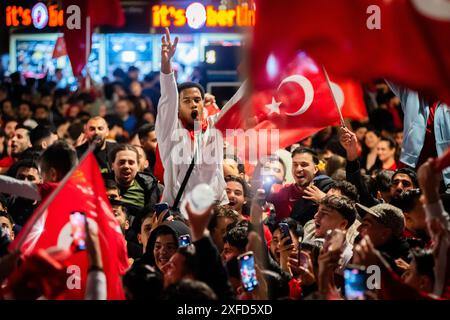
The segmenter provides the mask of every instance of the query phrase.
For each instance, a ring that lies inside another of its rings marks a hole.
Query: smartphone
[[[162,212],[167,212],[168,209],[169,211],[169,206],[167,202],[163,202],[155,204],[155,211],[158,218]]]
[[[367,280],[367,274],[365,269],[363,266],[355,265],[348,265],[344,271],[344,288],[345,296],[347,300],[365,300],[365,293],[367,290],[366,282]]]
[[[345,232],[339,229],[336,229],[332,230],[328,230],[326,236],[324,245],[325,249],[330,250],[335,250],[342,247],[344,243],[345,239]]]
[[[70,214],[70,223],[71,223],[73,243],[77,251],[86,250],[86,215],[82,212],[75,211]]]
[[[306,256],[304,252],[300,251],[298,257],[299,255],[299,266],[307,270],[309,269],[308,257]]]
[[[250,292],[254,290],[258,285],[258,281],[256,275],[255,265],[253,252],[249,251],[239,256],[238,259],[240,267],[241,282],[245,291]]]
[[[187,235],[181,235],[179,238],[179,247],[186,247],[190,245],[191,243],[191,239],[189,234],[185,234]]]
[[[275,183],[275,179],[273,176],[269,175],[264,175],[263,178],[263,187],[266,196],[270,194],[272,189],[273,184]]]
[[[282,239],[287,237],[290,239],[286,241],[286,244],[292,244],[292,241],[289,230],[289,225],[286,223],[279,223],[279,226],[281,234]]]

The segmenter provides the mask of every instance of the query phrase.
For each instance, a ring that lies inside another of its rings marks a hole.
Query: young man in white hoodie
[[[215,200],[221,203],[227,203],[228,201],[225,190],[225,184],[223,172],[223,141],[220,132],[213,127],[218,118],[218,114],[204,119],[203,111],[205,94],[203,87],[196,83],[184,83],[177,86],[171,60],[175,53],[178,41],[178,37],[172,42],[167,28],[166,33],[162,38],[161,59],[161,73],[160,77],[161,89],[161,96],[158,106],[158,112],[155,126],[159,150],[164,169],[164,181],[165,187],[162,200],[172,206],[193,158],[195,156],[195,165],[187,183],[183,196],[200,183],[206,183],[212,188],[215,194]]]

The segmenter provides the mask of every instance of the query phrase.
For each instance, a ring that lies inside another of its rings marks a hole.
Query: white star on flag
[[[264,106],[271,110],[270,111],[269,115],[273,113],[275,113],[280,114],[280,110],[279,106],[280,106],[282,102],[276,102],[275,98],[273,97],[272,96],[272,100],[270,104],[267,104]]]

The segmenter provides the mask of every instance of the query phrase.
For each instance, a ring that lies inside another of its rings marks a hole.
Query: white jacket
[[[182,198],[197,185],[201,183],[207,183],[214,191],[216,200],[223,204],[228,202],[225,189],[226,184],[224,180],[223,169],[223,142],[221,133],[214,126],[220,114],[213,115],[207,118],[208,128],[202,133],[200,129],[195,131],[195,144],[190,137],[188,132],[183,126],[178,117],[179,102],[179,98],[176,81],[173,72],[169,74],[165,74],[161,72],[160,80],[161,86],[161,97],[158,104],[158,110],[155,127],[156,134],[161,158],[164,169],[164,182],[165,186],[162,198],[162,200],[172,206],[191,162],[194,152],[194,147],[201,152],[197,152],[196,163],[187,184]]]

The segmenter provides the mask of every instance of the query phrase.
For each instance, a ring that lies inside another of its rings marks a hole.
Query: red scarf
[[[208,123],[206,119],[202,119],[201,126],[202,132],[203,134],[206,130],[208,126]],[[194,129],[187,129],[189,132],[190,137],[193,142],[194,140]],[[185,128],[186,128],[186,125],[183,121],[182,123]]]

